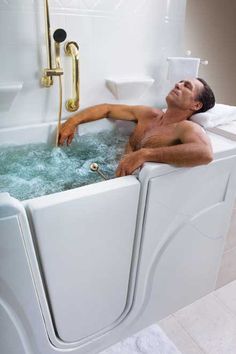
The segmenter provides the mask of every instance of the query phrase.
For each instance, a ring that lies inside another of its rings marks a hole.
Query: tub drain
[[[101,172],[98,164],[96,163],[92,163],[90,166],[90,170],[97,173],[105,180],[109,179],[102,173],[104,172]]]

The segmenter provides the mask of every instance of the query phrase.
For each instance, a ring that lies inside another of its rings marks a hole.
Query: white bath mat
[[[150,326],[130,337],[110,347],[104,351],[103,351],[98,354],[182,354],[169,339],[157,324],[153,324],[155,325]]]

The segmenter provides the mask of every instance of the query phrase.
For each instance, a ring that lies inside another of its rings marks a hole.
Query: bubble
[[[114,178],[117,165],[120,157],[123,153],[129,136],[122,135],[116,128],[112,131],[105,131],[94,134],[88,134],[80,136],[78,140],[73,142],[69,147],[65,146],[57,148],[49,146],[45,144],[33,144],[18,146],[7,146],[0,148],[0,192],[8,192],[14,197],[20,200],[30,199],[39,196],[45,195],[83,186],[89,184],[99,182],[103,179],[97,173],[90,170],[91,163],[95,162],[99,164],[100,169],[108,178]]]

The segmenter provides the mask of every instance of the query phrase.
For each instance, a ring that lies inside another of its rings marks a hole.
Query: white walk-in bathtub
[[[236,142],[210,132],[215,158],[209,165],[190,168],[176,168],[170,165],[149,163],[145,164],[138,177],[130,176],[119,178],[21,202],[13,198],[7,192],[0,195],[0,354],[15,354],[96,353],[162,318],[213,290],[215,285],[236,190]],[[25,143],[27,135],[27,142],[41,142],[50,141],[54,125],[43,125],[0,130],[1,143]]]

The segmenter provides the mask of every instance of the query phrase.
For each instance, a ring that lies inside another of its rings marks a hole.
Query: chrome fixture
[[[73,41],[71,41],[65,44],[65,54],[72,57],[72,92],[73,98],[68,99],[66,102],[66,109],[71,112],[78,110],[80,103],[80,89],[79,62],[79,47],[77,43]]]
[[[208,63],[208,60],[200,59],[200,64],[205,65],[205,66],[208,65],[209,61]],[[187,56],[186,58],[191,58],[190,55],[191,55],[191,51],[188,51],[186,52]],[[169,61],[169,57],[168,56],[167,61]]]
[[[206,66],[206,64],[207,66],[209,62],[208,61],[208,60],[201,59],[200,62],[201,64]],[[188,49],[186,52],[186,56],[189,57],[190,57],[191,53],[192,54],[191,50]]]
[[[96,163],[92,163],[90,166],[90,170],[98,173],[104,180],[108,180],[108,178],[103,174],[104,173],[100,171],[100,168],[98,164]]]

